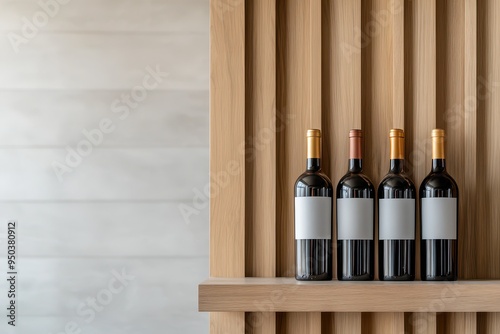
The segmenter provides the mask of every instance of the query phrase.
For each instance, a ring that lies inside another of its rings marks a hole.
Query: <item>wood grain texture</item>
[[[412,41],[413,56],[411,63],[407,64],[411,71],[413,80],[411,91],[413,105],[408,111],[408,115],[406,140],[408,168],[418,190],[421,181],[428,173],[431,166],[431,130],[436,127],[436,3],[432,1],[418,1],[411,3]],[[417,217],[416,240],[420,240],[419,210],[417,208]],[[416,264],[420,262],[420,244],[416,241]],[[416,278],[420,279],[420,267],[416,266]]]
[[[210,30],[211,42],[210,49],[211,71],[210,90],[211,94],[210,105],[210,145],[213,149],[210,160],[210,172],[213,178],[219,175],[232,175],[224,188],[215,193],[210,200],[210,277],[245,277],[245,160],[238,148],[245,143],[245,8],[243,0],[228,7],[226,0],[211,0],[210,21]],[[245,330],[245,312],[211,314],[210,332],[218,334],[228,333],[243,334]],[[212,183],[211,187],[218,186]]]
[[[491,334],[500,333],[500,313],[477,313],[477,334]]]
[[[248,195],[246,199],[246,229],[245,233],[246,243],[246,276],[257,277],[274,277],[276,273],[276,120],[276,5],[275,1],[262,0],[246,1],[246,139],[247,150],[246,159],[246,187]],[[260,312],[246,314],[246,333],[263,334],[271,334],[276,332],[276,315],[272,312],[267,312],[267,305],[262,305]]]
[[[459,237],[462,243],[459,247],[459,260],[461,263],[459,266],[459,275],[464,278],[477,278],[477,268],[478,262],[474,256],[475,251],[479,245],[476,234],[476,223],[478,216],[478,210],[477,205],[470,204],[477,200],[478,167],[477,110],[477,43],[477,0],[465,0],[464,13],[465,17],[464,68],[464,154],[464,160],[465,164],[464,173],[464,189],[462,189],[462,203],[467,203],[468,205],[464,205],[465,209],[466,215],[461,217],[461,227],[459,227]]]
[[[277,109],[280,120],[279,124],[285,129],[277,134],[277,168],[280,172],[277,181],[277,276],[294,276],[295,270],[295,263],[294,252],[295,244],[293,218],[294,198],[294,191],[293,186],[298,176],[304,171],[306,158],[305,146],[307,129],[313,127],[321,129],[321,66],[317,66],[321,61],[321,50],[316,48],[321,47],[321,7],[318,0],[295,0],[291,1],[277,0],[277,61],[278,65],[277,72]],[[277,320],[278,326],[277,331],[281,333],[302,333],[300,324],[315,319],[321,319],[321,313],[304,315],[292,314],[280,314]],[[321,330],[321,321],[315,325]]]
[[[498,42],[500,35],[500,2],[490,1],[477,1],[477,49],[477,99],[478,103],[477,116],[477,158],[478,164],[477,201],[477,222],[481,222],[477,232],[478,251],[476,256],[478,277],[500,277],[500,228],[498,222],[500,218],[500,208],[495,199],[499,197],[500,181],[498,173],[494,171],[500,162],[500,152],[498,148],[500,137],[498,129],[500,122],[500,116],[498,111],[500,107],[500,70],[499,66],[500,52],[500,46]],[[497,333],[500,326],[500,314],[487,314],[481,317],[482,322],[481,326],[487,334]]]
[[[321,87],[322,83],[322,6],[323,0],[308,0],[309,4],[309,39],[309,69],[310,109],[310,127],[321,129],[322,115],[322,91]]]
[[[360,312],[343,312],[341,313],[334,313],[332,318],[333,320],[332,329],[327,333],[336,334],[350,333],[353,334],[362,334],[362,317]]]
[[[389,4],[389,6],[392,10],[392,22],[391,26],[392,32],[392,61],[393,65],[392,74],[392,88],[393,124],[394,128],[404,128],[404,119],[405,113],[404,106],[404,80],[405,74],[404,53],[405,43],[404,36],[405,32],[404,13],[404,0],[392,0]]]
[[[406,153],[408,170],[418,190],[422,179],[428,174],[431,164],[431,130],[436,127],[436,22],[436,2],[430,1],[421,1],[409,2],[405,19],[409,20],[406,25],[411,35],[407,42],[411,51],[411,55],[405,65],[410,75],[411,80],[406,91],[410,95],[407,112],[407,118],[405,123],[406,139]],[[407,315],[407,320],[411,320],[410,326],[415,333],[435,333],[436,313]],[[420,215],[419,204],[417,200],[416,229],[416,258],[415,265],[416,279],[420,279]]]
[[[282,333],[300,333],[317,334],[321,334],[321,313],[317,312],[312,313],[310,312],[304,312],[296,313],[290,312],[283,316],[284,314],[279,318],[278,326],[278,330]],[[284,331],[285,328],[288,331]]]
[[[363,318],[362,327],[362,334],[375,334],[398,333],[404,333],[404,313],[398,312],[393,312],[389,313],[364,313],[362,317]]]
[[[402,127],[405,121],[404,108],[404,74],[405,70],[402,64],[404,57],[404,42],[402,46],[404,31],[404,6],[403,1],[376,0],[363,0],[361,10],[362,43],[362,84],[361,89],[362,107],[362,126],[366,140],[364,159],[365,172],[376,185],[388,171],[389,149],[389,141],[388,136],[390,128]],[[398,333],[404,330],[404,315],[399,313],[389,314],[374,313],[369,315],[363,315],[362,333]],[[375,267],[378,268],[378,248],[375,252]],[[378,221],[375,230],[376,237],[378,237]],[[378,270],[375,278],[378,279]]]
[[[442,333],[437,331],[437,318],[436,313],[432,312],[415,312],[413,313],[405,313],[405,334],[422,334],[424,333],[433,334]]]
[[[440,312],[464,312],[483,311],[496,312],[500,310],[500,286],[499,281],[461,281],[451,284],[414,281],[397,283],[376,281],[366,282],[349,282],[329,281],[309,283],[298,282],[293,278],[213,278],[199,285],[199,305],[200,311],[256,311],[260,302],[269,305],[269,311],[284,312],[400,312],[424,312],[434,307],[438,308]],[[269,302],[273,296],[273,303]],[[373,321],[377,322],[376,316]]]
[[[322,3],[323,16],[322,21],[322,60],[323,64],[322,91],[322,122],[324,130],[323,135],[323,149],[325,153],[323,159],[324,170],[330,177],[334,186],[347,170],[349,151],[349,140],[348,135],[349,129],[361,128],[361,47],[356,37],[355,30],[361,30],[361,0],[329,0]],[[347,317],[337,314],[323,314],[324,324],[329,328],[324,328],[323,332],[341,333],[350,327],[353,319],[359,319],[359,326],[361,322],[361,313],[354,313]],[[334,280],[337,276],[337,262],[336,231],[332,256],[334,261],[332,265]],[[336,217],[336,205],[332,216]],[[356,332],[355,328],[351,328],[354,334]],[[334,217],[333,223],[335,227],[336,221]]]
[[[247,84],[264,81],[255,77],[257,72],[276,83],[277,125],[284,130],[276,134],[276,276],[294,276],[293,183],[303,169],[306,129],[312,127],[322,128],[324,137],[323,158],[325,170],[335,183],[344,173],[347,156],[347,132],[349,128],[363,127],[366,139],[366,172],[377,184],[387,171],[388,149],[388,129],[395,127],[404,128],[407,134],[406,153],[410,173],[417,187],[430,168],[430,130],[436,127],[443,127],[448,133],[447,152],[450,172],[458,182],[461,192],[459,236],[460,278],[500,278],[500,269],[494,263],[498,263],[500,228],[494,223],[500,215],[492,202],[499,184],[494,170],[499,161],[495,143],[498,138],[495,129],[500,122],[494,110],[500,107],[497,88],[500,77],[497,61],[498,57],[499,4],[491,0],[481,2],[473,0],[421,1],[362,0],[294,1],[276,0],[276,75],[257,71],[246,73],[254,76]],[[233,302],[247,298],[267,304],[267,311],[280,312],[276,318],[276,332],[282,333],[312,330],[327,333],[341,330],[368,333],[434,333],[462,331],[493,333],[500,319],[498,313],[482,313],[476,316],[477,311],[497,311],[497,283],[471,281],[448,285],[438,285],[417,282],[392,285],[411,305],[401,305],[394,301],[385,306],[333,306],[341,291],[327,292],[320,289],[335,289],[337,283],[299,284],[285,280],[267,284],[263,281],[225,286],[209,283],[214,302],[222,311],[259,311],[249,302],[242,306]],[[249,51],[256,35],[247,33],[245,53],[258,68],[272,59],[269,53]],[[258,109],[247,101],[246,121],[247,133],[253,133],[260,116]],[[255,176],[258,163],[247,164],[247,188],[266,176]],[[248,263],[254,256],[252,248],[247,248],[247,276],[255,269],[269,265],[270,261]],[[249,86],[246,90],[247,100],[270,96]],[[249,224],[261,209],[247,211],[247,241],[257,236],[248,236]],[[265,29],[269,11],[257,22]],[[377,285],[376,291],[368,290],[368,294],[384,291],[387,299],[386,287]],[[285,298],[269,298],[270,289]],[[417,245],[417,274],[419,278],[419,249]],[[341,285],[344,292],[351,289],[351,285]],[[253,199],[245,201],[247,205],[256,205]],[[225,293],[225,303],[217,304]],[[357,297],[353,289],[348,298]],[[315,305],[303,306],[313,299]],[[353,313],[327,314],[336,311]],[[319,323],[311,327],[312,318]],[[477,189],[488,189],[479,195]]]
[[[440,333],[447,334],[477,334],[477,317],[475,312],[468,313],[460,312],[458,313],[454,313],[446,314],[444,318],[445,322],[445,329],[441,328]]]

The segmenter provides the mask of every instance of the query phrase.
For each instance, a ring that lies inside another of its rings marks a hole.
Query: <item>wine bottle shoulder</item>
[[[346,190],[350,192],[354,191],[355,192],[365,190],[370,194],[374,193],[375,189],[373,184],[369,178],[365,175],[361,173],[355,173],[349,172],[343,176],[339,181],[337,185],[337,194],[340,195],[342,192],[342,190]]]
[[[327,175],[321,172],[317,172],[306,171],[299,176],[295,183],[295,188],[317,187],[321,187],[328,188],[332,189],[332,184],[330,180]]]
[[[415,198],[416,192],[416,188],[412,180],[408,176],[403,173],[399,174],[389,173],[383,179],[380,183],[378,188],[378,192],[379,198],[387,198],[387,195],[392,198],[394,194],[398,194],[396,198],[400,197],[403,198]]]
[[[419,192],[422,197],[436,197],[433,194],[446,192],[445,193],[453,195],[453,197],[458,197],[458,186],[456,182],[451,175],[446,172],[431,172],[425,177],[420,186]]]

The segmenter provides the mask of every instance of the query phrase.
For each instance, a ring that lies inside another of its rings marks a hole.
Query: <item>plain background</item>
[[[202,191],[208,181],[208,53],[209,5],[207,0],[60,0],[62,4],[56,5],[56,0],[0,0],[0,192],[0,307],[6,308],[6,250],[5,241],[8,218],[19,221],[19,242],[18,325],[15,331],[8,329],[4,310],[0,312],[0,333],[7,333],[103,333],[168,333],[199,334],[208,332],[208,315],[197,313],[197,284],[208,276],[208,206],[201,202],[197,211],[185,219],[178,208],[182,204],[191,207],[197,189]],[[91,151],[59,181],[53,169],[54,162],[64,163],[69,149],[76,149],[86,138],[82,131],[93,131],[106,117],[113,122],[114,131],[103,135],[102,144],[92,145]],[[122,114],[113,112],[124,94],[137,93],[149,68],[158,67],[169,74],[156,89],[148,91],[122,120]],[[119,293],[109,293],[109,286],[115,274],[123,270],[134,277]],[[102,302],[94,317],[78,315],[78,309],[86,310],[93,298]],[[25,38],[16,51],[11,42],[15,36]],[[40,3],[47,3],[51,16],[43,15]],[[25,30],[32,23],[36,29]]]

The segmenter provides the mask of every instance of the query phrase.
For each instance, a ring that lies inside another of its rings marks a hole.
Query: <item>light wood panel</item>
[[[125,317],[147,317],[162,314],[176,314],[196,321],[197,283],[208,275],[207,257],[189,258],[176,258],[160,257],[152,258],[104,257],[98,260],[94,257],[48,258],[22,257],[23,281],[19,280],[19,289],[25,292],[18,294],[18,303],[24,305],[23,312],[26,316],[61,316],[84,323],[89,316],[87,312],[76,312],[81,308],[81,304],[87,304],[87,298],[96,298],[107,301],[107,294],[101,291],[109,289],[110,280],[121,274],[126,286],[119,292],[113,293],[109,304],[96,302],[105,308],[100,312],[96,312],[96,320],[114,315],[118,318]],[[150,302],[139,307],[143,298],[147,298]],[[113,282],[114,286],[119,290],[120,282]],[[63,329],[54,328],[49,332],[63,331]],[[183,272],[183,275],[164,274],[168,273]],[[172,327],[183,324],[173,322]]]
[[[405,121],[404,106],[404,68],[402,64],[404,57],[403,41],[404,31],[404,1],[374,0],[362,0],[361,20],[363,37],[362,60],[362,84],[361,88],[362,110],[362,126],[366,139],[364,164],[366,173],[377,186],[383,176],[387,173],[389,157],[389,129],[398,127],[402,128]],[[398,313],[386,314],[380,313],[363,314],[362,333],[401,333],[404,329],[404,313]],[[376,269],[378,279],[378,249],[376,249]],[[378,221],[375,233],[378,238]]]
[[[323,161],[325,171],[335,185],[347,170],[349,151],[348,129],[361,128],[361,46],[356,36],[356,30],[361,30],[361,0],[332,0],[323,2],[322,34],[322,60],[323,64],[322,89],[322,123],[325,130],[323,134]],[[341,333],[343,329],[347,330],[352,324],[358,322],[361,326],[361,313],[355,313],[345,317],[337,314],[323,314],[324,324],[329,327],[322,329],[324,333],[332,332]],[[333,262],[332,267],[334,279],[337,277],[337,254],[336,233],[335,231],[332,254]],[[332,216],[336,217],[336,205]],[[335,217],[333,223],[334,228],[336,223]],[[356,329],[351,328],[354,334]]]
[[[440,312],[463,312],[486,311],[497,312],[500,308],[500,283],[496,280],[479,280],[461,281],[450,284],[439,282],[383,282],[379,281],[359,282],[327,281],[305,283],[291,278],[279,277],[275,278],[213,278],[202,283],[199,287],[199,306],[201,311],[257,311],[260,304],[269,305],[269,311],[284,312],[396,312],[424,312],[434,307],[438,307]],[[378,315],[372,318],[374,324],[378,321]],[[273,302],[269,304],[270,296],[274,296]],[[390,318],[384,317],[384,321]]]
[[[477,99],[478,103],[477,118],[477,154],[478,168],[477,197],[478,210],[476,224],[480,226],[477,231],[477,243],[482,246],[477,248],[477,277],[500,277],[500,228],[498,222],[500,218],[500,208],[496,200],[500,194],[500,179],[498,173],[498,166],[500,162],[499,142],[500,138],[498,127],[500,123],[500,116],[498,111],[500,107],[500,46],[498,42],[500,35],[500,5],[499,1],[477,1],[478,26],[477,57]],[[489,334],[497,333],[500,326],[500,313],[481,315],[483,332]]]
[[[206,90],[209,80],[207,70],[209,60],[208,53],[199,50],[208,50],[208,38],[201,34],[153,34],[147,33],[139,34],[61,33],[40,33],[27,43],[19,46],[19,53],[15,52],[8,38],[0,38],[0,72],[0,90],[107,90],[112,89],[125,91],[129,94],[134,87],[142,85],[149,67],[161,74],[161,82],[155,90]]]
[[[210,131],[210,146],[213,148],[210,161],[210,172],[213,177],[224,173],[234,175],[224,188],[210,197],[210,273],[211,277],[245,277],[245,156],[238,150],[245,142],[245,6],[243,1],[235,4],[228,9],[226,0],[211,0],[210,29],[211,42],[210,49],[211,70],[210,90],[211,94],[210,105],[211,114]],[[212,313],[210,319],[210,332],[218,334],[232,333],[241,334],[245,333],[245,312],[234,313]]]
[[[279,325],[278,329],[282,331],[287,328],[287,331],[282,333],[300,333],[317,334],[321,334],[321,313],[317,312],[312,313],[310,312],[305,312],[295,313],[289,312],[291,313],[287,313],[285,317],[280,317]]]
[[[476,233],[476,223],[478,216],[477,205],[471,204],[478,200],[477,191],[477,184],[478,180],[477,169],[478,163],[477,154],[478,150],[477,127],[477,41],[477,4],[476,0],[465,0],[464,13],[465,17],[464,70],[464,128],[464,161],[465,165],[464,180],[464,189],[462,189],[462,202],[467,204],[462,206],[465,208],[466,216],[461,216],[461,224],[459,227],[459,239],[462,243],[459,249],[459,258],[462,262],[459,266],[459,275],[464,278],[476,278],[478,261],[474,256],[477,245],[479,245]]]
[[[69,153],[67,149],[17,149],[0,149],[0,163],[4,166],[0,178],[0,201],[84,201],[88,200],[119,201],[129,200],[146,201],[174,201],[182,199],[191,202],[197,193],[201,200],[201,205],[206,205],[207,196],[203,194],[208,181],[206,174],[208,154],[207,149],[187,148],[123,148],[107,149],[93,148],[91,153],[81,158],[80,164],[71,164],[71,169],[67,164],[66,159]],[[62,174],[62,182],[60,182],[52,166],[53,162],[59,162],[72,170]],[[82,135],[78,140],[83,140],[86,138]],[[183,161],[182,165],[174,162]],[[77,158],[71,158],[74,163]],[[75,143],[72,148],[77,149]]]
[[[322,333],[327,334],[342,334],[344,333],[361,334],[362,317],[360,312],[343,312],[341,313],[322,313]]]
[[[436,313],[432,312],[417,312],[413,313],[405,313],[405,333],[411,334],[428,333],[442,333],[437,331],[437,320]]]
[[[150,0],[144,3],[131,0],[89,0],[85,1],[74,1],[68,2],[60,1],[59,9],[53,5],[48,7],[56,13],[43,28],[43,32],[79,32],[122,33],[152,32],[150,33],[175,32],[183,33],[192,32],[208,35],[208,18],[209,6],[207,0]],[[31,19],[35,13],[43,9],[38,3],[27,0],[16,1],[0,0],[0,5],[3,9],[0,13],[0,30],[15,32],[20,32],[25,22],[19,18],[24,17]],[[47,4],[56,4],[49,1]]]
[[[362,334],[374,334],[397,333],[404,333],[404,313],[398,312],[393,312],[389,313],[364,313],[362,317]]]
[[[277,276],[294,276],[295,268],[294,250],[295,246],[294,229],[293,221],[294,193],[293,185],[297,177],[304,171],[306,158],[305,145],[306,141],[305,137],[307,128],[321,128],[321,98],[321,66],[321,51],[317,49],[321,44],[321,6],[319,0],[295,0],[291,1],[277,0],[277,60],[278,64],[277,73],[277,107],[280,123],[285,129],[277,134],[277,168],[280,172],[277,181]],[[301,324],[310,324],[310,333],[316,333],[321,330],[321,313],[316,314],[279,314],[277,320],[279,333],[303,333]],[[312,319],[319,319],[319,323],[311,323]]]
[[[304,133],[307,128],[316,127],[323,129],[323,165],[334,184],[345,173],[348,145],[347,131],[351,128],[362,127],[365,133],[365,170],[376,185],[387,171],[389,146],[388,129],[398,127],[405,129],[408,168],[417,188],[431,166],[430,131],[436,127],[444,128],[448,135],[447,148],[448,168],[461,188],[459,236],[459,278],[500,278],[500,271],[494,263],[498,263],[500,229],[494,223],[500,215],[492,201],[499,187],[494,169],[498,162],[495,141],[497,137],[495,130],[500,122],[494,110],[499,109],[497,85],[500,80],[498,58],[499,4],[491,0],[480,2],[473,0],[422,1],[362,0],[294,1],[276,0],[276,71],[250,72],[254,77],[246,79],[247,85],[266,81],[255,76],[257,72],[276,83],[277,122],[282,131],[276,135],[276,276],[294,276],[293,199],[293,182],[303,170],[305,147]],[[411,299],[413,308],[379,309],[375,306],[364,311],[381,311],[390,313],[359,313],[361,308],[335,309],[329,304],[293,309],[290,305],[299,290],[294,290],[283,309],[273,304],[269,311],[284,312],[302,311],[306,313],[278,313],[276,320],[276,331],[280,333],[308,330],[326,333],[352,330],[367,333],[434,333],[460,331],[489,333],[498,325],[500,317],[497,313],[476,314],[484,305],[484,299],[466,310],[460,306],[460,298],[472,298],[470,285],[461,290],[461,283],[439,287],[434,296],[416,307],[413,302],[430,290],[431,284],[421,290],[413,286],[400,294],[407,296],[420,290],[420,294]],[[268,176],[254,176],[263,172],[264,164],[252,163],[245,172],[251,174],[252,186]],[[265,64],[273,57],[267,53],[246,50],[245,55],[253,57],[251,64]],[[248,133],[254,132],[258,109],[247,107],[246,123]],[[273,94],[269,85],[265,93],[247,87],[247,99],[253,100]],[[248,259],[255,256],[247,253],[247,276],[257,266],[268,266],[272,260],[249,266]],[[247,213],[247,233],[254,216],[260,215],[259,209]],[[273,1],[262,0],[249,6],[274,5]],[[345,314],[319,314],[320,311],[353,311]],[[420,277],[419,243],[417,242],[417,278]],[[247,33],[247,50],[255,36]],[[492,290],[484,290],[482,298],[490,298]],[[245,237],[247,242],[256,236],[253,232]],[[269,21],[258,21],[265,30]],[[443,309],[457,314],[439,314]],[[288,288],[279,284],[280,294]],[[493,303],[489,311],[496,311],[497,304]],[[453,299],[441,296],[453,292]],[[311,327],[311,318],[320,323]],[[247,283],[237,289],[247,289]],[[417,227],[417,241],[421,231]],[[238,293],[235,289],[232,298]]]
[[[246,139],[247,150],[246,159],[246,187],[248,195],[246,199],[246,276],[261,277],[274,277],[276,273],[276,120],[276,1],[257,0],[246,2]],[[246,313],[246,333],[263,334],[271,334],[276,332],[276,315],[272,312],[267,312],[268,304],[262,304],[260,312]]]
[[[39,203],[26,201],[12,202],[0,202],[0,221],[6,222],[14,217],[21,223],[19,231],[22,236],[22,246],[19,251],[20,257],[53,258],[95,258],[97,262],[108,257],[177,257],[181,258],[192,257],[207,257],[209,228],[208,223],[209,213],[207,201],[205,208],[189,216],[189,221],[185,220],[179,209],[179,205],[193,206],[193,202],[142,202],[133,200],[125,201],[96,201],[84,202],[45,202]]]
[[[0,92],[2,107],[0,115],[0,148],[64,148],[68,145],[74,145],[80,140],[85,138],[82,133],[83,129],[91,130],[99,127],[99,122],[104,118],[110,118],[117,126],[111,134],[107,134],[99,147],[129,148],[176,147],[208,147],[208,132],[209,116],[208,111],[209,91],[151,91],[145,99],[134,108],[126,108],[116,113],[110,108],[113,102],[121,99],[122,94],[129,94],[131,91],[120,90],[62,91],[54,90],[28,91],[11,90]]]
[[[411,54],[407,58],[406,69],[411,80],[408,84],[406,92],[409,96],[406,110],[407,116],[405,123],[407,168],[413,180],[418,191],[421,181],[428,174],[431,164],[431,130],[436,127],[436,40],[436,2],[431,0],[419,1],[408,2],[405,17],[408,21],[406,28],[410,30],[407,43]],[[422,313],[406,315],[413,333],[436,333],[436,313]],[[417,200],[416,229],[416,260],[415,265],[416,279],[420,279],[420,223],[419,204]]]

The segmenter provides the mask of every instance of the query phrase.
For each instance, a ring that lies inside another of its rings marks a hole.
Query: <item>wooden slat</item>
[[[430,312],[416,312],[414,313],[405,313],[405,334],[433,333],[438,333],[436,325],[437,320],[436,313]]]
[[[361,313],[357,312],[350,313],[335,313],[333,319],[333,329],[332,334],[342,334],[346,333],[355,334],[361,334],[362,320]]]
[[[405,45],[404,36],[405,31],[404,20],[404,0],[392,0],[391,4],[392,8],[396,8],[392,14],[392,54],[393,60],[392,77],[393,119],[393,127],[398,128],[404,128],[404,73],[405,69],[404,62],[404,49]]]
[[[247,139],[246,170],[246,238],[246,276],[261,277],[274,277],[276,272],[276,128],[276,116],[275,95],[276,87],[276,37],[275,14],[276,4],[274,0],[246,1],[246,135]],[[246,333],[263,334],[271,334],[276,332],[276,315],[272,312],[267,312],[267,305],[261,305],[261,312],[250,313],[246,314]]]
[[[366,138],[365,153],[365,170],[374,183],[378,184],[387,171],[389,158],[389,142],[388,137],[389,129],[396,127],[403,127],[405,121],[404,106],[404,74],[405,70],[402,65],[404,60],[404,6],[403,1],[375,0],[363,0],[361,21],[363,36],[361,40],[363,44],[362,53],[362,123]],[[401,333],[404,329],[404,313],[382,314],[375,313],[370,315],[363,315],[363,333],[367,332],[366,328],[372,327],[371,333]],[[378,248],[376,254],[376,266],[378,269]],[[377,224],[375,235],[378,235],[378,222]]]
[[[498,174],[498,166],[500,162],[500,153],[499,149],[500,135],[498,131],[500,102],[500,73],[499,69],[500,47],[498,41],[500,37],[500,2],[491,0],[477,2],[477,45],[478,49],[477,58],[477,98],[478,102],[477,119],[477,160],[480,164],[480,170],[478,170],[477,195],[476,241],[479,246],[475,258],[478,262],[477,273],[478,277],[500,277],[500,227],[498,223],[500,216],[500,207],[496,199],[500,196],[500,178]],[[497,333],[500,326],[500,313],[495,313],[481,315],[483,333],[490,334]]]
[[[361,128],[361,47],[355,33],[356,29],[361,29],[361,0],[330,0],[323,2],[322,35],[322,57],[323,61],[322,96],[322,121],[324,129],[324,153],[324,170],[330,177],[334,185],[346,173],[349,150],[348,130],[352,128]],[[361,313],[356,313],[344,314],[324,314],[323,318],[329,326],[328,332],[339,333],[349,332],[356,333],[357,329],[353,325],[361,325]],[[333,246],[333,270],[334,280],[337,276],[337,247]],[[333,217],[336,217],[335,206]]]
[[[309,69],[310,105],[310,112],[311,118],[310,122],[311,128],[317,128],[321,129],[321,121],[322,116],[321,109],[322,99],[321,101],[322,91],[321,89],[322,79],[322,21],[321,16],[322,4],[322,0],[309,0],[309,50],[310,56],[309,61],[310,71]]]
[[[324,152],[329,153],[324,156],[324,169],[331,178],[334,184],[346,173],[348,164],[349,152],[348,130],[352,128],[361,128],[361,47],[355,35],[355,30],[361,28],[361,0],[331,0],[323,2],[323,70],[322,89],[323,108],[322,121],[325,129],[324,138]],[[334,264],[334,276],[336,277],[336,268]],[[334,263],[336,262],[336,254],[334,254]]]
[[[464,12],[465,22],[464,63],[464,187],[462,190],[462,205],[465,209],[466,215],[461,217],[459,229],[459,277],[466,279],[477,278],[477,262],[474,255],[477,248],[476,229],[477,214],[478,214],[476,202],[478,200],[477,193],[477,130],[477,16],[477,0],[465,0]]]
[[[259,311],[260,305],[268,305],[269,311],[277,312],[429,312],[435,308],[440,312],[500,312],[500,281],[460,281],[453,283],[415,281],[411,282],[383,282],[379,281],[357,282],[326,281],[320,282],[299,282],[292,278],[213,278],[199,285],[199,305],[200,311],[212,312],[219,311]]]
[[[431,130],[436,127],[436,2],[429,0],[408,3],[405,20],[407,20],[406,27],[409,31],[406,35],[409,39],[404,41],[408,46],[408,52],[412,54],[408,56],[406,66],[409,79],[406,90],[409,97],[407,105],[407,118],[405,123],[408,169],[418,190],[421,180],[428,174],[431,164],[430,138]],[[436,333],[436,313],[430,313],[406,314],[406,327],[410,329],[412,333]],[[416,227],[416,278],[420,279],[420,217],[419,212],[417,208]]]
[[[436,127],[436,3],[430,0],[412,2],[413,41],[413,59],[411,65],[413,82],[412,97],[413,104],[409,112],[409,118],[406,123],[408,128],[413,127],[411,132],[407,137],[407,147],[411,148],[407,151],[409,169],[412,174],[416,187],[419,188],[419,183],[429,172],[431,165],[431,141],[430,137],[432,129]],[[420,239],[419,216],[417,213],[417,229],[416,240]],[[416,263],[420,263],[419,258],[419,242],[416,242]],[[420,268],[416,265],[417,278],[419,278]]]
[[[210,21],[210,34],[211,38],[210,53],[211,68],[210,77],[210,110],[211,114],[210,127],[210,147],[212,148],[210,160],[210,172],[213,179],[224,173],[228,174],[230,181],[216,193],[214,187],[221,187],[212,182],[211,186],[213,193],[210,200],[210,273],[211,277],[245,277],[245,164],[244,155],[239,152],[240,145],[244,145],[245,125],[245,10],[244,1],[228,3],[224,0],[211,0]],[[219,334],[226,333],[245,333],[245,312],[224,313],[211,313],[210,332]]]
[[[294,333],[321,334],[321,313],[317,312],[312,313],[310,312],[302,312],[298,313],[287,313],[285,317],[281,317],[281,322],[279,323],[279,327],[283,333]],[[286,329],[286,331],[282,330]]]
[[[404,313],[398,312],[400,313],[367,313],[363,314],[362,331],[363,334],[376,334],[399,333],[404,333]]]
[[[477,313],[477,333],[484,334],[491,334],[500,333],[500,321],[497,319],[500,319],[500,313]]]
[[[294,193],[293,185],[297,177],[304,171],[306,158],[305,146],[306,142],[305,136],[307,129],[312,127],[321,128],[321,119],[320,96],[317,90],[321,91],[321,66],[317,66],[321,56],[321,35],[321,8],[318,0],[295,0],[291,1],[277,0],[277,61],[278,65],[277,74],[277,109],[280,116],[280,124],[286,128],[277,135],[277,167],[280,172],[277,181],[277,276],[294,276],[295,268],[294,250],[295,246],[293,219]],[[280,314],[278,321],[278,333],[302,333],[301,328],[312,319],[321,319],[321,313],[315,314]],[[321,320],[311,328],[310,334],[321,330]]]
[[[391,0],[362,0],[361,30],[364,35],[361,46],[362,64],[362,85],[361,89],[362,99],[361,109],[363,113],[362,118],[362,127],[365,133],[366,140],[365,151],[365,171],[376,185],[386,173],[388,169],[389,157],[389,129],[394,127],[394,119],[404,119],[403,115],[395,113],[393,106],[393,45],[392,41],[393,35],[393,14],[404,9],[391,6]],[[399,101],[400,97],[395,99]]]
[[[344,333],[361,334],[362,317],[360,312],[340,312],[336,313],[322,313],[322,322],[321,333],[326,334],[342,334]]]
[[[439,333],[448,334],[477,334],[476,312],[468,313],[458,312],[460,313],[454,313],[446,314],[445,321],[445,326],[444,331],[440,331]]]

